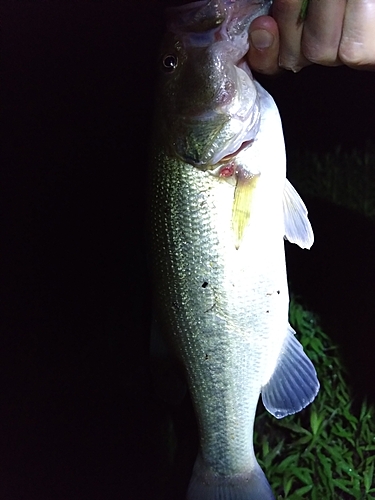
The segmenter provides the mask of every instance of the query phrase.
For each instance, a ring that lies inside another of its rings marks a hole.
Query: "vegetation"
[[[254,440],[258,458],[276,494],[277,500],[320,499],[345,500],[349,499],[366,500],[375,499],[375,409],[364,401],[355,409],[353,403],[344,368],[341,362],[338,349],[319,325],[319,317],[293,299],[290,308],[290,322],[295,329],[306,352],[315,365],[321,385],[319,394],[315,401],[302,412],[278,421],[263,410],[256,420]],[[300,193],[322,198],[358,212],[375,221],[375,147],[369,144],[365,151],[344,152],[339,148],[322,156],[308,152],[295,154],[290,160],[288,175]]]
[[[340,147],[323,155],[311,152],[300,152],[291,156],[288,169],[288,176],[299,192],[322,198],[360,213],[375,220],[375,145],[368,144],[364,151],[355,150],[348,152],[342,151]]]
[[[278,500],[370,500],[375,498],[375,408],[364,401],[354,405],[344,367],[341,361],[339,349],[322,329],[317,314],[310,311],[300,301],[292,298],[290,308],[290,320],[307,354],[316,368],[321,385],[320,391],[315,401],[300,413],[280,420],[275,419],[260,405],[255,424],[254,445],[258,460],[266,475]],[[343,152],[339,148],[323,156],[312,153],[300,153],[289,160],[288,176],[301,194],[319,197],[361,213],[375,221],[375,146],[370,146],[364,151]]]
[[[300,413],[278,421],[265,411],[256,418],[255,445],[258,458],[276,494],[278,500],[286,499],[290,500],[305,499],[319,500],[323,499],[342,500],[351,499],[364,500],[375,498],[374,470],[375,458],[375,410],[363,402],[358,413],[354,412],[348,387],[337,349],[320,327],[316,316],[303,308],[301,304],[292,299],[290,311],[290,321],[297,332],[306,352],[316,367],[321,385],[320,393],[312,405]]]

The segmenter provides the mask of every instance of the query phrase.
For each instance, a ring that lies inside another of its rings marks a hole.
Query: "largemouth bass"
[[[284,238],[308,249],[314,240],[305,205],[286,178],[285,148],[280,117],[273,99],[253,78],[244,58],[248,48],[248,27],[255,17],[268,11],[270,1],[234,0],[212,0],[197,2],[169,10],[168,29],[160,55],[160,74],[151,170],[151,207],[150,211],[151,257],[157,327],[166,337],[183,366],[199,424],[200,447],[187,494],[187,500],[269,500],[275,497],[256,459],[253,447],[253,426],[259,395],[268,411],[277,418],[298,412],[314,399],[319,389],[316,373],[288,322],[289,301],[284,250]]]

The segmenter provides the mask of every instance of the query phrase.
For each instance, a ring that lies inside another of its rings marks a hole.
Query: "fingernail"
[[[263,29],[257,29],[250,33],[250,39],[252,44],[254,48],[259,49],[265,49],[270,48],[274,41],[274,36],[269,32]]]
[[[286,70],[291,71],[295,73],[299,72],[304,66],[303,64],[302,66],[300,59],[298,58],[282,58],[284,59],[279,58],[279,67]]]
[[[292,66],[280,65],[280,68],[291,71],[294,73],[298,73],[302,68],[302,66]]]

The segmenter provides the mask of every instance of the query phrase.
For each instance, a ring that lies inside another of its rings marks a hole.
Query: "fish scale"
[[[253,423],[260,393],[266,409],[278,419],[299,411],[313,400],[319,389],[316,373],[288,323],[288,293],[283,238],[308,249],[314,240],[306,209],[298,194],[286,179],[285,147],[279,113],[271,96],[255,81],[243,62],[241,52],[247,50],[245,31],[252,18],[265,10],[266,2],[213,0],[192,4],[173,11],[178,19],[177,28],[171,23],[167,40],[170,46],[163,46],[166,73],[161,76],[151,159],[149,224],[150,234],[150,261],[153,280],[156,329],[165,337],[184,369],[199,426],[200,446],[186,500],[274,500],[271,489],[256,460],[253,448]],[[199,88],[207,83],[214,93],[204,91],[197,99],[199,112],[194,113],[194,94],[187,78],[186,67],[191,79],[199,69]],[[227,71],[213,71],[211,62],[218,60],[218,49],[226,51],[220,63]],[[218,12],[218,23],[204,23],[206,9],[210,14]],[[185,16],[190,30],[195,30],[190,40],[187,31],[179,38]],[[198,52],[194,51],[195,32],[200,32]],[[204,36],[203,30],[218,30],[215,36]],[[225,103],[221,109],[220,89],[225,89]],[[211,147],[201,147],[199,140]],[[245,16],[246,22],[236,16]],[[200,66],[194,70],[194,62]]]
[[[272,314],[279,325],[280,317],[278,307],[271,308],[271,295],[267,296],[275,287],[275,268],[280,276],[278,287],[286,294],[286,276],[283,272],[283,243],[282,237],[275,238],[280,256],[274,266],[268,259],[266,272],[259,269],[257,256],[262,250],[257,246],[251,245],[251,240],[258,236],[250,233],[239,249],[235,250],[231,228],[231,211],[234,187],[188,165],[162,158],[154,174],[154,185],[158,187],[154,197],[152,226],[155,233],[160,235],[153,253],[159,275],[156,279],[159,284],[158,298],[162,328],[184,335],[174,335],[173,339],[189,377],[192,396],[201,413],[200,424],[202,439],[207,448],[206,455],[219,454],[218,460],[231,470],[231,460],[247,463],[252,453],[252,422],[248,422],[248,415],[254,414],[260,390],[262,357],[268,356],[263,346],[269,325],[266,330],[258,310],[263,308],[267,323],[272,325]],[[287,322],[286,311],[281,295],[276,295],[284,312],[284,322]],[[226,440],[226,435],[234,435],[231,440]],[[217,448],[216,442],[227,443]],[[243,393],[247,385],[249,394]],[[253,325],[249,332],[249,324]]]

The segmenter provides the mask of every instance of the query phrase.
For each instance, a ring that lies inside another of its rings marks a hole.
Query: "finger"
[[[280,70],[278,63],[279,47],[279,36],[277,24],[273,18],[268,16],[262,16],[255,19],[250,26],[250,45],[248,53],[248,61],[251,68],[260,73],[271,75],[277,74]]]
[[[344,64],[352,67],[366,69],[375,69],[375,37],[374,33],[375,23],[375,0],[348,0],[344,21],[343,32],[341,42],[339,48],[339,57]]]
[[[295,72],[310,64],[308,60],[304,56],[301,50],[301,43],[303,28],[303,24],[301,21],[300,16],[302,5],[302,0],[275,0],[273,4],[272,14],[278,24],[280,40],[279,65],[285,69],[289,69]]]
[[[338,53],[341,37],[346,4],[346,0],[309,0],[308,10],[308,14],[304,24],[302,39],[302,51],[305,57],[311,62],[329,66],[335,66],[343,63],[339,59]]]

